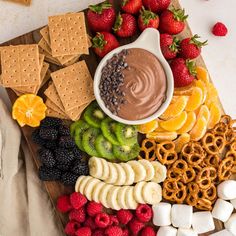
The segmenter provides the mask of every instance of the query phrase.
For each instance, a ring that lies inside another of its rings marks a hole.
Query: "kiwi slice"
[[[120,144],[125,145],[131,146],[137,143],[137,133],[138,135],[137,127],[135,126],[127,125],[119,123],[117,123],[115,130],[116,136]]]
[[[100,156],[95,147],[95,141],[98,136],[99,136],[100,132],[100,130],[92,127],[88,129],[84,132],[84,133],[82,137],[82,145],[86,153],[92,156],[96,156],[98,157]]]
[[[108,117],[102,121],[101,125],[101,129],[103,134],[105,138],[111,142],[111,143],[115,145],[119,145],[120,144],[116,136],[115,131],[117,123],[117,122],[113,120],[109,117]]]
[[[111,142],[109,141],[102,135],[102,134],[98,136],[95,142],[95,147],[97,151],[100,155],[102,157],[110,160],[114,160],[115,158],[113,154],[113,146]]]
[[[132,146],[128,146],[124,145],[122,146],[114,145],[113,148],[113,152],[115,157],[121,161],[127,161],[131,160],[135,158],[139,155],[140,149],[140,147],[138,143],[136,143]]]
[[[91,127],[85,122],[86,121],[80,120],[74,123],[78,123],[77,124],[75,127],[74,136],[75,142],[77,146],[80,150],[85,151],[82,144],[82,137],[85,131],[89,128]]]
[[[105,119],[106,115],[105,114],[100,108],[96,102],[92,102],[85,111],[84,116],[85,121],[90,125],[96,128],[100,128],[102,120]]]
[[[73,138],[75,134],[75,131],[78,124],[79,126],[79,123],[81,120],[74,122],[70,125],[70,133]]]

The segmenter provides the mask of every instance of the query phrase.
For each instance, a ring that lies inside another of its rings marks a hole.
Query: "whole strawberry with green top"
[[[159,19],[158,15],[148,10],[145,10],[143,7],[142,9],[139,16],[138,21],[138,25],[140,30],[143,31],[147,28],[153,28],[157,29],[159,25]]]
[[[180,56],[185,59],[193,59],[197,58],[200,54],[201,52],[201,48],[206,45],[207,45],[207,41],[201,42],[197,39],[201,38],[197,35],[194,35],[194,36],[190,38],[186,38],[181,41],[180,46]]]
[[[98,32],[94,38],[92,40],[93,47],[95,52],[99,57],[103,57],[108,53],[114,49],[118,47],[119,47],[119,43],[113,34],[112,34],[108,32]]]
[[[124,12],[131,14],[138,14],[138,13],[142,7],[142,0],[122,0],[121,7]]]
[[[173,59],[170,65],[174,78],[174,86],[177,87],[183,87],[187,86],[191,84],[195,78],[196,74],[196,67],[194,62],[189,60],[185,60],[182,58],[177,58]]]
[[[160,27],[161,32],[170,34],[171,35],[178,34],[184,30],[185,26],[185,20],[187,19],[188,15],[185,15],[185,10],[172,8],[171,10],[164,10],[160,16],[160,24],[159,29]]]
[[[171,0],[143,0],[143,4],[147,10],[148,9],[151,10],[151,11],[156,13],[159,12],[166,10],[169,6],[171,2]]]
[[[111,31],[115,21],[116,16],[115,11],[111,4],[107,1],[106,2],[98,4],[99,5],[93,5],[89,6],[89,9],[87,13],[87,18],[89,26],[90,29],[95,32],[107,31],[107,32]]]

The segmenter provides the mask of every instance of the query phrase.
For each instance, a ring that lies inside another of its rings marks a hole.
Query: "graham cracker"
[[[39,42],[38,44],[40,48],[44,49],[48,54],[52,55],[52,52],[50,47],[44,38],[42,38]]]
[[[13,2],[17,3],[22,4],[26,6],[30,6],[31,2],[31,0],[4,0],[7,1]]]
[[[59,113],[55,111],[50,108],[47,108],[46,112],[46,116],[51,117],[57,118],[61,119],[68,120],[68,117],[63,114],[64,113]]]
[[[68,111],[67,114],[73,122],[74,121],[81,119],[80,118],[82,113],[85,109],[90,103],[91,102],[87,103],[86,103],[80,106],[74,108]]]
[[[74,55],[89,54],[88,47],[88,43],[86,30],[84,12],[78,13],[70,13],[62,15],[54,16],[49,17],[49,31],[51,43],[52,55],[55,57],[67,55]]]
[[[48,69],[44,78],[40,86],[40,88],[44,86],[51,77],[51,73],[50,69]]]
[[[62,65],[65,66],[69,66],[75,63],[79,60],[80,56],[81,55],[78,56],[73,59],[69,61]]]
[[[39,53],[39,63],[41,70],[43,65],[43,64],[45,56],[45,55]]]
[[[49,62],[57,65],[62,66],[60,62],[55,58],[53,58],[50,54],[40,47],[39,46],[39,51],[40,53],[45,55],[45,60]]]
[[[69,118],[64,112],[63,110],[62,110],[54,103],[49,99],[47,97],[46,103],[45,101],[45,105],[49,108],[50,108],[55,111],[64,115],[65,116],[67,116]]]
[[[46,26],[40,30],[40,33],[44,39],[47,43],[49,45],[51,45],[50,39],[49,30],[48,26]]]

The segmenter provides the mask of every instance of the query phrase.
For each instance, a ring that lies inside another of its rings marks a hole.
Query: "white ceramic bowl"
[[[108,116],[117,121],[125,124],[134,125],[144,124],[153,120],[157,118],[166,110],[170,103],[173,95],[174,85],[173,75],[170,67],[168,63],[163,56],[160,47],[160,35],[158,30],[150,28],[145,30],[135,42],[119,47],[115,49],[109,53],[102,59],[97,68],[95,73],[94,82],[94,91],[96,99],[98,103],[101,108]],[[101,74],[102,69],[106,64],[108,59],[112,58],[115,53],[118,53],[124,49],[129,49],[131,48],[139,48],[144,49],[150,52],[156,56],[159,60],[163,67],[165,71],[167,82],[166,100],[165,101],[154,114],[146,118],[138,120],[127,120],[115,115],[108,109],[106,107],[100,95],[99,84],[100,84]]]

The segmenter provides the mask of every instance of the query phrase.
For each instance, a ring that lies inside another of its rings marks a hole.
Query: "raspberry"
[[[215,36],[225,36],[227,34],[228,30],[226,26],[222,23],[221,22],[217,22],[213,27],[212,32]]]
[[[120,223],[125,225],[129,223],[129,222],[133,217],[133,213],[132,215],[131,211],[122,209],[123,210],[119,210],[117,213],[117,217]]]
[[[148,236],[146,235],[151,236],[156,236],[156,234],[154,230],[151,226],[145,226],[147,227],[143,228],[142,232],[141,230],[141,235],[139,236]]]
[[[80,223],[84,222],[86,218],[86,212],[84,207],[81,207],[81,208],[77,210],[75,209],[74,208],[71,212],[70,210],[69,217],[69,219],[72,220],[74,220]]]
[[[92,229],[90,230],[94,230],[98,227],[97,226],[95,223],[93,218],[91,217],[89,217],[85,220],[84,225],[85,226],[86,226],[90,228]]]
[[[136,219],[132,219],[129,223],[129,228],[133,234],[134,235],[138,235],[138,234],[144,227],[144,223]]]
[[[122,236],[129,236],[130,234],[128,229],[124,229],[123,232]],[[147,235],[146,234],[146,236],[147,236]]]
[[[70,195],[70,200],[71,204],[74,209],[78,209],[85,205],[87,202],[87,200],[85,196],[84,196],[80,193],[75,192]]]
[[[113,215],[108,216],[110,217],[110,221],[109,225],[111,225],[115,226],[119,225],[119,222],[117,216]]]
[[[96,230],[95,230],[92,235],[95,236],[104,236],[104,231],[100,229]]]
[[[91,229],[88,227],[82,227],[78,229],[75,234],[77,236],[91,236],[92,234]]]
[[[122,236],[123,234],[123,233],[122,229],[118,226],[112,226],[108,227],[105,231],[105,235],[108,236]]]
[[[150,207],[147,205],[143,204],[139,204],[139,205],[136,210],[136,215],[137,219],[144,223],[150,221],[153,215],[153,213],[151,207]]]
[[[102,204],[92,201],[88,203],[87,208],[87,214],[92,217],[98,214],[99,213],[101,213],[103,208]]]
[[[61,213],[65,213],[71,210],[72,208],[72,206],[70,202],[70,197],[67,195],[63,195],[59,197],[57,201],[57,207],[58,211],[63,212]]]
[[[104,213],[98,213],[95,218],[95,224],[100,228],[106,228],[108,226],[110,222],[110,218],[108,214]]]
[[[66,231],[64,232],[68,235],[72,235],[73,236],[78,229],[79,229],[80,225],[78,222],[74,221],[69,221],[66,226],[64,231]]]

